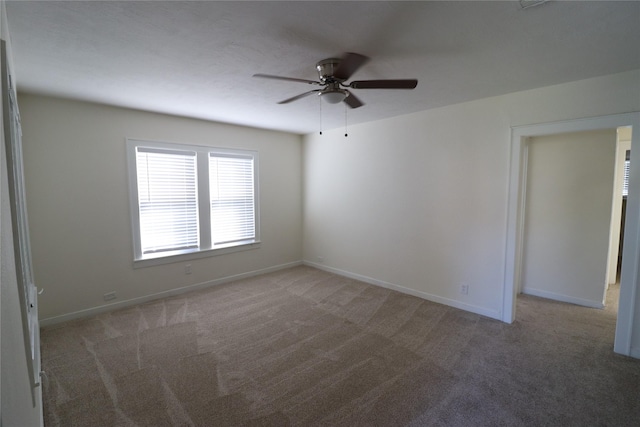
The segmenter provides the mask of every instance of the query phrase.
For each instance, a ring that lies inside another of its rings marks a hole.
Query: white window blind
[[[134,267],[142,267],[260,248],[258,177],[258,152],[254,151],[131,139],[127,139],[127,157],[130,181],[130,195],[133,242]]]
[[[254,162],[253,157],[235,156],[228,156],[211,153],[209,157],[209,176],[211,216],[211,229],[213,246],[255,239],[256,232],[255,225],[254,178]]]
[[[626,157],[624,167],[624,171],[623,186],[622,195],[624,196],[628,196],[629,179],[630,163],[630,150],[626,150]]]
[[[142,254],[198,248],[199,244],[196,152],[137,147],[136,157],[140,232],[140,243]]]

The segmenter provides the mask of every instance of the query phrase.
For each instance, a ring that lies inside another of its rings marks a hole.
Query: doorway
[[[509,323],[515,321],[516,311],[516,297],[521,288],[521,283],[523,268],[523,249],[526,200],[526,188],[528,148],[527,143],[531,137],[566,133],[606,129],[630,126],[640,130],[640,113],[629,113],[617,115],[512,128],[509,187],[508,198],[507,232],[502,320]],[[620,297],[614,345],[614,352],[635,357],[640,355],[632,353],[633,320],[636,303],[637,280],[640,264],[640,149],[632,149],[640,146],[640,132],[634,132],[632,136],[631,165],[629,179],[629,187],[628,206],[625,218],[625,243],[623,251],[620,285]]]
[[[521,293],[596,308],[603,308],[607,279],[607,273],[612,217],[612,201],[615,171],[616,145],[616,129],[605,129],[530,137],[527,142],[527,166],[521,285]]]
[[[622,261],[622,256],[624,244],[625,219],[628,194],[628,187],[630,164],[630,155],[632,131],[631,127],[622,127],[616,129],[616,153],[613,200],[611,212],[611,226],[609,252],[607,270],[607,287],[619,285]]]

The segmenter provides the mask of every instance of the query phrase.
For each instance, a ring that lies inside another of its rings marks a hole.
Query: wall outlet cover
[[[103,297],[104,301],[108,301],[113,300],[117,298],[116,292],[115,291],[113,292],[109,292],[104,294]]]

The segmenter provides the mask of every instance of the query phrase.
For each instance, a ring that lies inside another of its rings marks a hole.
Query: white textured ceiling
[[[316,80],[315,62],[351,51],[369,56],[373,59],[356,73],[353,79],[416,78],[420,81],[416,90],[354,90],[365,106],[348,110],[348,123],[365,122],[496,95],[640,68],[640,2],[598,1],[549,2],[523,11],[518,1],[424,2],[331,2],[93,1],[7,1],[7,13],[19,90],[159,112],[298,133],[317,132],[320,120],[319,100],[314,95],[283,106],[276,102],[311,89],[307,84],[251,78],[255,72]],[[345,113],[344,105],[322,105],[322,117],[324,129],[343,126]]]

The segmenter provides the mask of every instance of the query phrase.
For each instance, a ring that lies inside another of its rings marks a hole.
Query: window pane
[[[246,240],[255,239],[254,174],[254,168],[253,157],[230,157],[210,154],[209,162],[212,242],[216,245]]]
[[[180,153],[175,151],[149,150],[138,148],[136,157],[139,210],[140,214],[140,227],[141,249],[143,254],[158,252],[195,248],[199,247],[196,171],[196,157],[194,152],[186,152]]]
[[[630,163],[630,150],[626,150],[626,155],[624,167],[624,171],[623,186],[622,195],[624,196],[628,196],[629,177]]]

